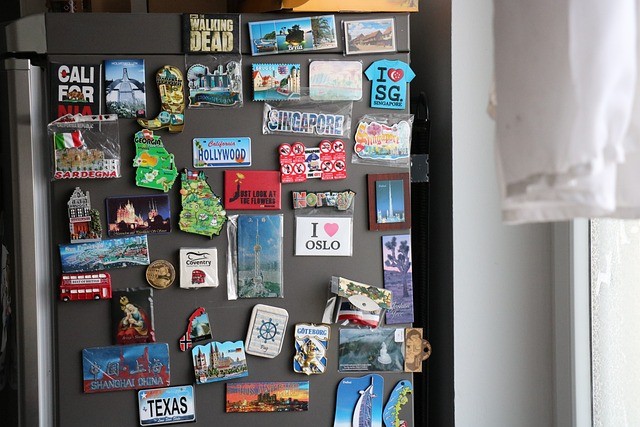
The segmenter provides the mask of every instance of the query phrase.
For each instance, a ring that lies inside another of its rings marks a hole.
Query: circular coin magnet
[[[172,264],[165,260],[155,260],[146,268],[146,279],[150,286],[157,289],[164,289],[172,285],[175,279],[175,270]]]

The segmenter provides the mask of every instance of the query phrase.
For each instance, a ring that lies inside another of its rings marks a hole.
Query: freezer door
[[[49,202],[50,182],[48,178],[49,164],[46,136],[45,107],[45,72],[27,59],[5,59],[0,75],[3,91],[1,112],[3,136],[2,140],[3,202],[7,216],[5,222],[6,241],[13,260],[15,291],[15,310],[18,401],[17,408],[8,409],[16,411],[20,426],[46,426],[54,424],[53,353],[53,308],[51,262],[50,206]]]

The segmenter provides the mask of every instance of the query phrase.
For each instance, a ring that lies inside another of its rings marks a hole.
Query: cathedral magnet
[[[129,196],[107,197],[105,201],[107,214],[108,234],[111,237],[141,234],[156,234],[169,233],[171,229],[170,204],[168,195],[164,194],[156,194],[158,195]]]

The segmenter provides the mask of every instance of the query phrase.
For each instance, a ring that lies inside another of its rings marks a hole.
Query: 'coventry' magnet
[[[231,138],[193,138],[193,167],[198,168],[229,167],[240,167],[251,166],[251,138],[247,137],[235,137]]]
[[[217,249],[214,247],[210,248],[180,248],[180,288],[194,289],[205,287],[217,287],[219,283],[218,278]]]

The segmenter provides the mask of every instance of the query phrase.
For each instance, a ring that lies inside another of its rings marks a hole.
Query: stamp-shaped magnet
[[[295,354],[293,360],[293,370],[298,373],[303,373],[307,375],[324,373],[327,361],[326,355],[331,329],[329,325],[320,325],[301,323],[295,325],[294,334]]]
[[[261,357],[272,358],[276,356],[280,353],[288,320],[288,312],[284,309],[262,304],[258,304],[253,308],[246,339],[246,353]]]

